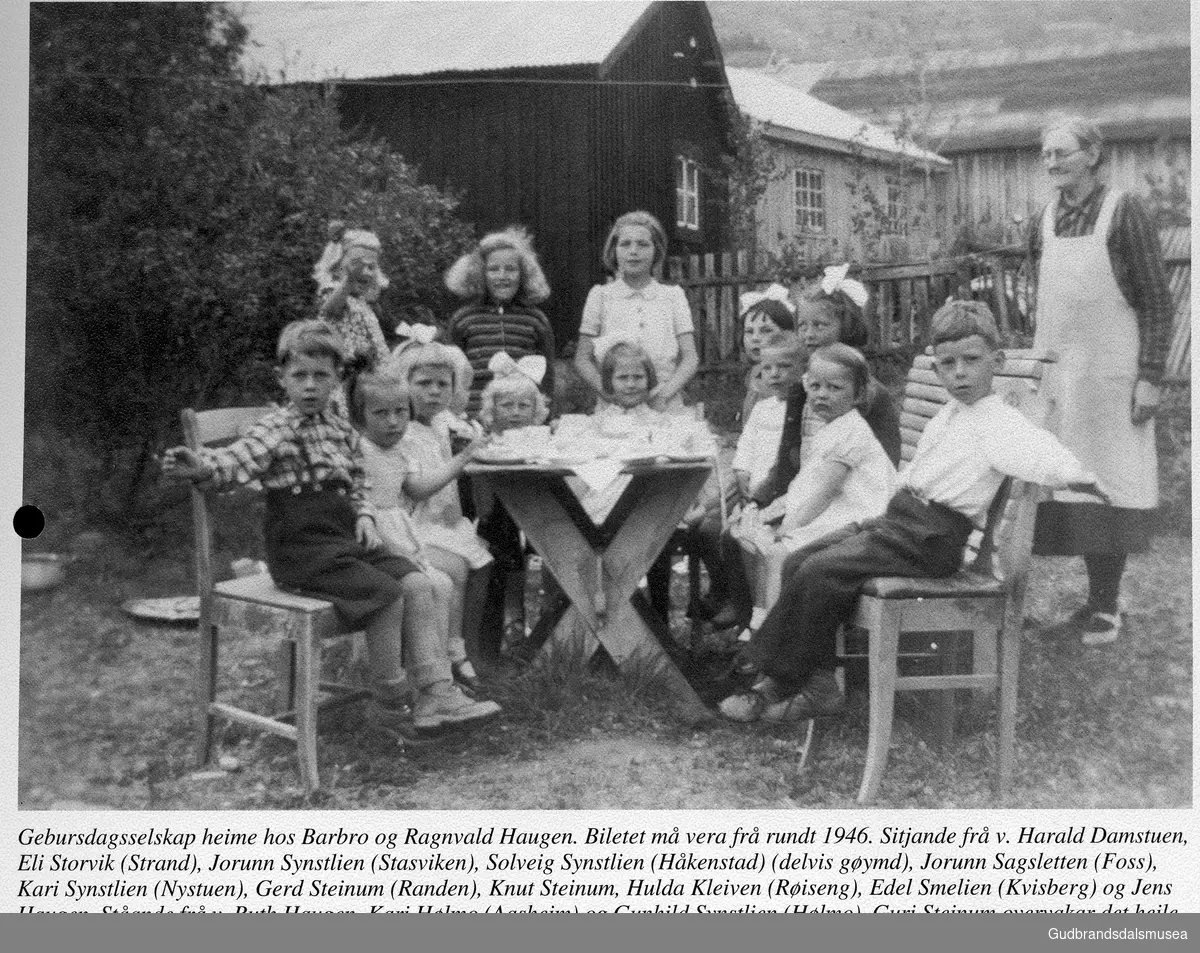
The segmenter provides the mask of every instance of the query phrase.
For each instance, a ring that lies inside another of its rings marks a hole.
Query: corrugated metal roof
[[[1107,138],[1115,140],[1159,137],[1164,135],[1187,136],[1190,127],[1191,103],[1188,97],[1135,98],[1125,102],[1093,103],[1071,109],[1068,104],[1037,110],[1007,110],[999,99],[963,99],[947,104],[929,118],[925,131],[929,138],[942,143],[941,148],[947,154],[991,148],[1025,148],[1039,143],[1041,130],[1052,116],[1062,113],[1082,113],[1099,125]],[[882,110],[877,120],[900,122],[905,113],[904,109]]]
[[[246,2],[237,8],[250,33],[243,64],[250,76],[270,82],[415,76],[448,71],[471,71],[602,63],[652,3],[642,2],[439,2]]]
[[[940,166],[949,166],[948,160],[863,119],[829,104],[761,72],[739,68],[727,68],[726,72],[734,99],[740,109],[756,121],[833,141],[851,150],[862,149],[920,161],[928,161]]]
[[[1080,114],[1094,120],[1112,140],[1189,136],[1191,116],[1190,49],[1185,38],[1159,37],[1093,46],[935,54],[920,64],[911,58],[826,64],[824,75],[813,84],[811,69],[796,76],[799,82],[812,84],[806,90],[841,108],[869,115],[877,124],[894,125],[915,111],[926,115],[924,135],[944,154],[999,148],[1023,148],[1037,143],[1041,127],[1056,113]],[[792,83],[791,69],[779,72],[781,81]]]

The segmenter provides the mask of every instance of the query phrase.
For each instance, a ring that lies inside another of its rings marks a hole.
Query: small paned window
[[[681,155],[676,157],[675,170],[676,196],[676,227],[700,230],[699,173],[698,162]]]
[[[824,175],[822,171],[810,168],[794,169],[794,218],[796,231],[803,233],[824,232],[826,227],[826,215],[824,191]]]
[[[887,219],[887,232],[898,235],[904,235],[908,233],[908,203],[906,183],[900,176],[888,176],[885,180],[887,201],[886,205]]]

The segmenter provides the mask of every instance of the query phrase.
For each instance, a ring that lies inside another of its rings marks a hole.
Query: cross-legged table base
[[[468,472],[492,489],[530,541],[571,602],[546,646],[573,647],[589,657],[602,645],[623,672],[656,676],[676,699],[679,715],[692,723],[712,717],[677,667],[671,662],[657,636],[633,603],[634,592],[702,487],[710,469],[707,463],[677,463],[628,469],[631,480],[604,523],[595,526],[565,481],[567,471],[533,466],[504,468],[473,465]]]

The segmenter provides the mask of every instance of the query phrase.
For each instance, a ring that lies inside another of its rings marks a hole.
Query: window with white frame
[[[676,189],[676,223],[677,227],[694,229],[698,230],[700,226],[699,213],[699,167],[697,162],[680,154],[676,159],[675,167]]]
[[[820,170],[812,168],[800,168],[794,170],[794,219],[796,231],[804,233],[824,233],[826,226],[826,216],[824,186],[824,173]]]
[[[887,231],[893,234],[903,235],[908,233],[908,208],[907,185],[904,179],[900,176],[887,176],[885,180],[886,192]]]

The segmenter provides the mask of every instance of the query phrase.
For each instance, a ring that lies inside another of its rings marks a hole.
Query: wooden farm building
[[[257,60],[269,69],[278,53],[291,78],[334,81],[344,122],[384,137],[433,184],[455,190],[462,195],[461,214],[482,232],[518,222],[532,229],[554,294],[545,306],[561,344],[574,339],[588,288],[604,278],[599,252],[616,216],[636,208],[652,211],[669,230],[673,253],[718,250],[728,238],[721,180],[712,173],[729,147],[726,76],[706,5],[699,2],[541,2],[461,3],[277,3],[248,5],[251,42],[258,41]]]
[[[1051,190],[1040,159],[1040,130],[1056,113],[1080,114],[1098,122],[1110,146],[1110,180],[1120,187],[1144,193],[1150,189],[1147,177],[1167,180],[1174,175],[1185,190],[1190,182],[1190,37],[1186,34],[1139,38],[1102,45],[1062,46],[1042,49],[934,54],[917,70],[911,57],[808,65],[780,78],[796,82],[819,99],[892,127],[914,120],[921,142],[953,162],[955,215],[960,223],[991,224],[1002,240],[1015,238],[1028,218],[1045,204]]]
[[[726,71],[737,107],[758,123],[771,152],[774,168],[757,212],[757,250],[783,256],[790,251],[801,261],[866,261],[873,257],[924,258],[945,224],[946,180],[950,164],[946,159],[759,71],[731,68]]]

